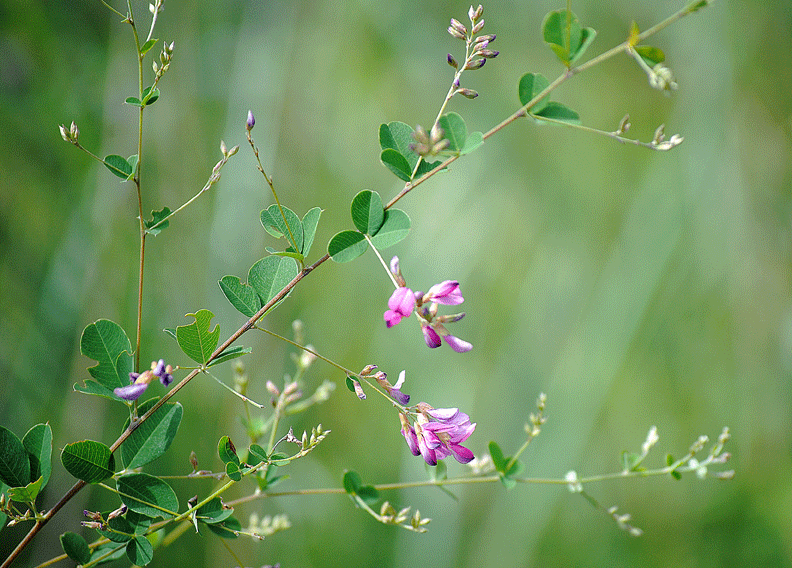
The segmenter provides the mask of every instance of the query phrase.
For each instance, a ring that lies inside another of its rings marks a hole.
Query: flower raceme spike
[[[402,432],[411,450],[414,455],[422,455],[427,464],[434,466],[439,460],[452,455],[460,463],[468,463],[474,459],[474,453],[461,445],[475,430],[476,424],[470,422],[469,416],[456,408],[447,408],[435,409],[424,401],[415,406],[418,411],[414,426],[410,425],[406,416],[400,413],[400,419],[402,426]]]
[[[129,401],[133,401],[140,397],[152,381],[159,379],[163,386],[167,386],[173,381],[172,370],[171,366],[165,364],[164,360],[160,359],[161,360],[152,362],[150,369],[140,373],[133,372],[129,374],[131,384],[127,386],[114,389],[114,394],[120,398]]]
[[[388,309],[384,314],[384,319],[388,328],[392,327],[400,322],[402,318],[410,316],[416,310],[426,345],[431,348],[436,348],[442,345],[443,339],[455,352],[462,353],[472,350],[471,344],[450,334],[443,324],[456,322],[464,317],[465,313],[437,316],[438,305],[458,305],[464,302],[460,289],[458,280],[446,280],[431,287],[426,293],[413,291],[407,287],[400,270],[398,257],[393,257],[390,264],[390,271],[399,285],[388,301]]]

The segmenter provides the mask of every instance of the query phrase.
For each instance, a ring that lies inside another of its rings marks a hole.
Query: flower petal
[[[424,337],[425,342],[428,347],[433,348],[438,348],[441,344],[441,338],[434,329],[426,325],[422,325],[422,330]]]
[[[464,300],[459,289],[459,285],[458,281],[451,280],[447,280],[431,287],[424,297],[424,302],[432,301],[444,305],[457,305],[463,303]]]
[[[148,383],[136,383],[123,387],[115,388],[113,392],[118,397],[128,401],[136,400],[145,391],[148,386]]]
[[[451,335],[446,335],[442,337],[453,350],[458,353],[462,353],[470,351],[472,348],[472,344],[468,342]]]

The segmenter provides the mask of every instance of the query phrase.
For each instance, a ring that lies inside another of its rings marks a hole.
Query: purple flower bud
[[[255,118],[251,110],[249,110],[248,113],[246,123],[246,128],[249,132],[254,127],[255,123]]]
[[[441,338],[433,328],[428,325],[423,325],[421,326],[425,341],[427,346],[431,348],[438,348],[441,344]]]
[[[472,350],[472,345],[468,342],[451,335],[446,335],[442,337],[446,342],[455,352],[459,353],[463,353]]]
[[[456,69],[458,68],[458,64],[453,56],[449,53],[447,56],[447,61],[449,65]]]
[[[133,401],[139,398],[141,394],[145,391],[148,386],[148,383],[136,383],[131,385],[114,389],[114,394],[120,398],[129,401]]]
[[[445,305],[457,305],[463,303],[464,300],[459,289],[459,285],[458,281],[452,280],[446,280],[431,287],[423,298],[423,303],[434,302]]]

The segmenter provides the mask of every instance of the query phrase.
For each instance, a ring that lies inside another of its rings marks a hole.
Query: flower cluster
[[[427,464],[433,466],[437,465],[437,461],[451,455],[460,463],[467,464],[475,458],[472,451],[460,445],[475,431],[476,423],[471,423],[468,415],[455,408],[436,409],[424,402],[416,405],[417,413],[414,424],[410,424],[408,416],[402,413],[399,414],[402,433],[410,449],[415,456],[422,455]]]
[[[398,286],[388,301],[388,309],[384,314],[384,319],[388,328],[398,324],[403,318],[408,317],[415,311],[419,320],[426,344],[431,348],[436,348],[440,346],[443,340],[455,351],[460,353],[469,351],[473,348],[471,344],[450,334],[443,324],[458,321],[464,317],[465,313],[437,316],[438,305],[460,305],[464,300],[459,289],[459,282],[454,280],[446,280],[431,287],[425,294],[419,291],[415,292],[407,287],[400,270],[398,257],[393,257],[389,268]]]
[[[165,365],[164,360],[160,359],[159,361],[152,362],[150,369],[140,373],[131,372],[129,375],[131,384],[127,386],[113,389],[114,394],[120,398],[129,401],[135,400],[141,396],[151,382],[155,379],[159,379],[163,386],[168,386],[173,380],[172,372],[173,370],[170,365]]]

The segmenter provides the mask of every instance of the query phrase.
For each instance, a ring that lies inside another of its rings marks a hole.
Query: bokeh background
[[[666,451],[681,456],[698,436],[731,427],[734,481],[659,478],[598,483],[588,488],[599,501],[629,514],[646,535],[635,540],[566,487],[520,486],[508,493],[498,484],[452,488],[457,500],[430,488],[387,493],[386,498],[435,519],[424,536],[380,525],[340,496],[266,498],[237,510],[239,518],[287,513],[294,527],[261,543],[242,538],[230,544],[248,567],[278,562],[283,566],[792,566],[791,372],[792,368],[792,96],[792,5],[786,0],[720,2],[654,36],[680,86],[669,98],[651,88],[634,62],[622,55],[567,82],[553,97],[577,110],[587,125],[614,131],[625,112],[632,117],[631,135],[647,141],[661,122],[686,141],[672,152],[658,153],[566,129],[519,122],[415,191],[401,203],[414,222],[410,237],[394,248],[411,287],[422,290],[448,277],[460,280],[468,316],[452,330],[475,345],[468,355],[426,348],[413,319],[387,331],[381,317],[392,286],[371,253],[347,265],[323,264],[265,323],[288,336],[292,319],[303,319],[307,338],[323,354],[354,370],[374,362],[394,377],[405,368],[413,401],[464,408],[479,425],[468,444],[479,455],[492,439],[511,452],[524,441],[523,426],[540,392],[548,393],[548,424],[523,457],[529,476],[545,477],[618,471],[621,450],[637,450],[653,424],[661,437],[647,465],[663,466]],[[219,141],[242,146],[217,185],[149,242],[142,358],[187,363],[161,329],[187,323],[184,314],[208,307],[225,338],[244,321],[224,300],[216,282],[226,273],[242,276],[273,242],[258,223],[258,212],[273,201],[244,141],[246,110],[256,114],[255,138],[284,203],[301,214],[316,205],[324,209],[313,254],[317,259],[333,233],[351,226],[347,203],[362,188],[393,196],[402,186],[378,161],[377,128],[385,121],[430,125],[453,76],[444,59],[463,47],[445,32],[450,17],[465,19],[468,4],[436,1],[170,2],[154,36],[175,43],[175,59],[161,85],[162,97],[146,114],[143,178],[145,211],[181,205],[202,186],[219,156]],[[3,2],[0,6],[0,393],[0,423],[21,435],[36,422],[49,421],[55,433],[55,468],[40,507],[50,507],[73,482],[56,458],[64,444],[83,439],[115,441],[127,413],[107,401],[71,392],[92,362],[78,353],[81,329],[98,318],[112,318],[134,336],[137,260],[136,201],[129,186],[59,138],[58,123],[78,122],[82,143],[99,155],[135,153],[136,111],[121,102],[138,91],[132,32],[99,2]],[[363,404],[343,387],[343,374],[317,362],[305,379],[308,393],[327,378],[340,386],[329,401],[290,422],[298,433],[318,423],[334,431],[316,451],[293,467],[280,489],[339,487],[345,468],[373,483],[423,479],[427,474],[403,443],[395,413],[374,396]],[[463,114],[470,130],[485,131],[518,108],[517,81],[529,70],[554,78],[562,69],[539,35],[543,15],[565,2],[497,2],[485,5],[486,33],[496,33],[500,56],[462,81],[482,94],[477,100],[454,99],[449,109]],[[157,474],[187,474],[189,451],[196,451],[202,468],[217,469],[216,443],[223,433],[243,442],[242,404],[207,378],[199,378],[177,396],[187,411],[172,451],[149,467]],[[573,2],[578,17],[599,32],[589,56],[622,42],[633,18],[644,29],[683,6],[683,0]],[[289,347],[261,334],[244,336],[251,397],[268,400],[263,384],[293,372]],[[35,565],[59,553],[58,534],[80,528],[81,510],[114,507],[111,494],[85,490],[43,531],[20,565]],[[156,553],[153,565],[234,566],[236,562],[216,539],[188,533]],[[212,482],[173,481],[182,501],[210,490]],[[7,529],[0,538],[3,557],[23,532]],[[133,2],[142,31],[148,27],[147,3]],[[451,475],[466,469],[451,461]],[[219,376],[232,381],[230,365]]]

